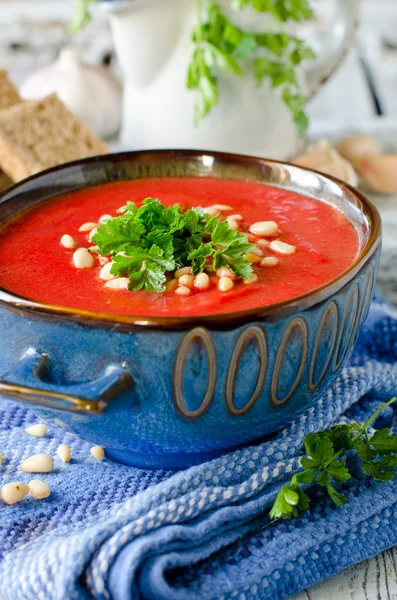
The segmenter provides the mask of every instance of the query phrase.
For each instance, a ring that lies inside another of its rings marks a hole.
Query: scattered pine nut
[[[61,461],[66,463],[70,462],[71,456],[71,451],[70,447],[66,444],[61,444],[57,449],[57,453],[58,457]]]
[[[98,259],[98,261],[100,265],[102,265],[107,264],[110,260],[109,258],[105,256],[100,256],[99,254]]]
[[[279,263],[279,259],[278,259],[275,257],[265,257],[261,262],[261,266],[264,267],[271,267],[275,266]]]
[[[110,272],[110,271],[113,265],[113,263],[112,262],[108,262],[102,267],[100,271],[99,276],[100,279],[105,281],[109,281],[118,277]]]
[[[180,286],[176,288],[174,293],[177,295],[183,296],[187,296],[191,294],[191,290],[189,287],[185,286]]]
[[[184,267],[180,269],[178,269],[175,273],[175,278],[179,278],[184,275],[187,274],[192,274],[192,268],[190,267]]]
[[[230,229],[237,230],[239,229],[239,224],[236,220],[231,217],[227,217],[227,219],[226,220],[230,228]]]
[[[82,224],[79,229],[79,232],[86,232],[90,231],[98,226],[98,223],[91,222],[87,222],[83,224]]]
[[[91,255],[86,248],[78,248],[73,254],[73,262],[74,266],[78,269],[91,268],[94,264],[94,259]]]
[[[180,286],[185,286],[189,288],[192,288],[194,285],[194,279],[193,275],[191,275],[185,274],[180,277],[178,282]]]
[[[98,221],[100,223],[98,224],[103,224],[107,222],[108,220],[112,219],[112,216],[109,214],[105,214],[101,216]]]
[[[218,214],[219,210],[217,210],[214,206],[210,206],[208,207],[204,207],[203,210],[204,213],[207,214],[212,217]]]
[[[228,205],[218,204],[213,205],[214,210],[215,209],[219,212],[225,211],[225,212],[234,210],[232,209],[234,208]]]
[[[258,255],[251,252],[248,253],[243,256],[252,264],[256,264],[256,263],[260,262],[261,258]]]
[[[90,452],[93,457],[100,461],[102,461],[103,460],[105,455],[104,452],[104,448],[101,446],[97,445],[92,447],[91,446]]]
[[[88,252],[92,253],[90,254],[96,253],[94,254],[98,253],[99,247],[100,246],[95,245],[93,246],[92,246],[88,248]]]
[[[25,428],[25,432],[29,434],[30,435],[37,437],[42,437],[46,436],[47,430],[47,428],[45,424],[34,424],[36,425],[32,425]]]
[[[166,283],[165,286],[167,292],[173,292],[178,286],[178,280],[176,279],[172,279]]]
[[[247,238],[249,242],[254,243],[258,243],[258,242],[260,238],[257,236],[249,232],[247,233],[246,234]]]
[[[2,499],[6,504],[11,505],[15,504],[24,498],[29,492],[29,487],[25,484],[21,482],[13,482],[4,485],[1,490]]]
[[[272,237],[278,235],[278,226],[276,222],[272,221],[265,221],[261,222],[256,222],[250,226],[249,231],[254,234],[263,237],[269,236]]]
[[[265,254],[264,253],[262,249],[258,247],[254,247],[250,252],[253,254],[257,255],[257,256],[261,257]]]
[[[92,229],[89,233],[88,236],[89,241],[92,242],[93,238],[97,233],[97,228]]]
[[[194,285],[197,289],[202,290],[207,289],[210,285],[210,280],[209,276],[205,273],[201,273],[196,276],[194,281]]]
[[[251,284],[256,282],[257,280],[258,282],[258,275],[255,273],[251,273],[248,279],[245,279],[243,280],[244,284]]]
[[[233,219],[237,221],[239,221],[243,220],[243,216],[239,214],[233,214],[228,217],[228,219]]]
[[[234,282],[231,278],[223,276],[219,279],[218,286],[219,290],[225,292],[231,290],[234,286]]]
[[[77,243],[73,237],[68,234],[64,234],[61,238],[60,243],[63,247],[71,249],[76,247],[77,245]]]
[[[28,487],[31,496],[38,500],[44,499],[49,497],[51,493],[51,490],[48,484],[38,479],[34,479],[29,482]]]
[[[47,454],[43,453],[34,455],[28,458],[21,463],[19,467],[22,471],[34,473],[45,473],[50,472],[54,469],[54,464],[52,458]]]
[[[107,288],[116,289],[128,289],[129,283],[129,279],[125,277],[120,277],[122,278],[118,278],[110,280],[105,283],[105,287]]]
[[[267,248],[269,246],[270,242],[267,240],[263,238],[259,238],[261,239],[257,239],[256,244],[261,248]]]
[[[296,249],[296,247],[287,243],[277,240],[276,241],[272,241],[269,245],[269,249],[277,253],[285,255],[290,255],[295,253]]]
[[[236,275],[230,269],[226,267],[221,267],[216,271],[216,275],[221,278],[224,277],[226,277],[232,280],[234,280],[236,279]]]

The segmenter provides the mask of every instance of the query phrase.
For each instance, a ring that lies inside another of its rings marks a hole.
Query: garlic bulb
[[[330,146],[327,140],[322,140],[316,144],[309,145],[305,154],[293,161],[296,165],[305,167],[322,172],[322,173],[333,176],[346,182],[355,187],[358,183],[358,177],[351,163],[341,157],[339,153]]]
[[[380,193],[389,194],[393,194],[397,193],[397,154],[380,154],[378,155],[368,155],[363,157],[359,162],[358,169],[360,175],[363,181],[369,189]]]
[[[84,122],[97,134],[103,137],[109,137],[116,134],[120,127],[122,94],[121,84],[108,68],[103,66],[90,66],[83,63],[76,51],[71,48],[66,47],[61,50],[59,58],[56,62],[32,74],[23,84],[20,91],[22,98],[28,100],[38,100],[53,93],[57,94],[59,98],[72,112]]]
[[[356,134],[342,138],[336,146],[337,151],[355,167],[357,167],[362,157],[369,155],[374,155],[381,154],[381,150],[378,141],[372,136],[365,134]]]

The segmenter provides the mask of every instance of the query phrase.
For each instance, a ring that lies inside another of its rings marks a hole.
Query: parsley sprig
[[[192,267],[193,276],[201,273],[205,267],[215,269],[226,266],[235,273],[237,277],[247,279],[252,272],[251,263],[243,256],[255,247],[248,242],[246,235],[231,229],[227,221],[220,221],[220,214],[211,217],[200,208],[194,208],[184,211],[177,203],[167,208],[157,198],[145,198],[140,208],[132,201],[117,211],[121,216],[109,220],[99,227],[92,241],[97,245],[99,254],[112,257],[111,273],[117,276],[127,276],[130,281],[129,290],[164,291],[168,273],[185,266]]]
[[[325,488],[332,501],[338,506],[343,506],[347,498],[337,489],[337,485],[350,479],[352,475],[343,456],[348,453],[356,455],[360,460],[360,466],[363,473],[377,481],[388,481],[394,478],[397,465],[397,436],[391,435],[388,429],[376,430],[371,436],[368,430],[370,426],[384,408],[394,403],[397,399],[396,397],[378,408],[370,418],[362,425],[356,423],[337,425],[327,430],[316,433],[310,433],[304,437],[304,445],[307,455],[299,460],[304,470],[295,474],[290,481],[281,488],[270,512],[271,519],[297,517],[300,512],[309,510],[310,504],[310,499],[301,486],[315,483]]]
[[[280,32],[271,31],[255,34],[234,25],[217,3],[210,0],[196,0],[197,24],[193,33],[194,50],[188,71],[187,82],[188,89],[195,90],[197,94],[194,111],[194,117],[196,124],[211,112],[218,104],[220,97],[218,75],[222,72],[241,77],[245,75],[254,77],[260,86],[265,79],[269,79],[272,87],[280,89],[283,100],[290,110],[299,131],[305,130],[309,124],[304,110],[306,99],[301,91],[297,75],[297,68],[303,61],[315,59],[314,51],[301,39],[291,35],[282,30],[283,23],[291,20],[300,21],[312,18],[313,13],[307,0],[233,0],[232,9],[241,10],[248,6],[260,13],[270,13],[280,24]]]

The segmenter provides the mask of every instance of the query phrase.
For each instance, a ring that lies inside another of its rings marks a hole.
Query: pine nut
[[[228,217],[228,219],[233,219],[237,221],[239,221],[243,220],[243,216],[239,214],[233,214]]]
[[[108,257],[104,256],[98,256],[98,261],[100,265],[104,265],[108,263],[111,260]]]
[[[237,230],[239,229],[239,224],[236,220],[231,217],[228,217],[226,220],[228,224],[230,229]]]
[[[66,463],[70,462],[71,456],[71,451],[70,447],[66,444],[61,444],[57,449],[57,453],[58,457],[61,461]]]
[[[73,237],[68,234],[64,234],[61,238],[60,243],[63,247],[71,249],[76,247],[77,245],[77,243]]]
[[[92,246],[88,248],[88,253],[89,251],[92,255],[93,253],[97,254],[99,249],[99,246],[95,245],[93,246]]]
[[[91,222],[87,222],[83,224],[82,224],[79,229],[79,232],[86,232],[90,231],[98,226],[98,223]]]
[[[295,253],[296,249],[296,247],[287,243],[278,240],[276,241],[272,241],[269,245],[269,249],[277,253],[285,255],[290,255]]]
[[[263,238],[259,238],[261,239],[257,239],[256,244],[261,248],[267,248],[269,246],[270,242],[267,240]]]
[[[258,282],[258,275],[255,273],[251,273],[248,279],[244,279],[244,284],[251,284],[256,282],[257,280]]]
[[[232,280],[236,280],[236,276],[229,268],[225,267],[221,267],[216,271],[216,275],[221,278],[224,277],[226,277]]]
[[[264,267],[271,267],[275,266],[279,263],[279,259],[278,259],[275,257],[265,257],[261,262],[261,266]]]
[[[94,259],[91,255],[86,248],[80,248],[73,253],[73,264],[77,269],[92,268],[94,264]]]
[[[110,272],[110,271],[113,265],[113,263],[112,262],[108,262],[102,267],[100,271],[99,276],[100,279],[105,281],[109,281],[118,277]]]
[[[208,207],[204,207],[203,210],[204,213],[209,215],[211,217],[215,216],[219,212],[214,206],[210,206]]]
[[[178,286],[178,280],[176,279],[172,279],[166,283],[165,286],[167,292],[173,292]]]
[[[177,295],[183,296],[187,296],[191,294],[191,291],[189,287],[185,286],[181,286],[177,288],[176,288],[174,293]]]
[[[230,290],[234,287],[234,283],[233,280],[228,277],[221,277],[218,283],[218,287],[220,291],[224,291],[225,292]]]
[[[255,254],[251,252],[250,252],[243,256],[252,264],[255,264],[259,262],[260,262],[261,258]]]
[[[254,243],[258,243],[259,239],[258,236],[257,236],[253,234],[248,232],[247,234],[246,232],[246,236],[249,242]]]
[[[13,505],[23,499],[29,492],[29,487],[25,484],[21,482],[11,482],[13,483],[6,484],[2,487],[1,492],[2,498],[5,503],[9,505]]]
[[[104,453],[104,449],[102,446],[96,445],[97,446],[93,446],[90,450],[91,455],[98,460],[101,461],[103,460],[105,455]]]
[[[24,460],[19,466],[20,470],[27,472],[38,473],[45,473],[50,472],[54,469],[54,464],[52,458],[48,454],[43,453],[32,456]]]
[[[37,437],[42,437],[46,436],[47,430],[47,428],[45,424],[34,424],[36,425],[32,425],[25,428],[25,432],[29,434],[30,435]]]
[[[225,212],[234,210],[232,209],[234,208],[228,205],[219,204],[215,204],[214,206],[213,204],[213,208],[217,210],[217,212],[220,212],[225,211]]]
[[[29,482],[28,487],[31,496],[38,500],[44,499],[49,497],[51,493],[51,490],[48,484],[38,479],[34,479]]]
[[[263,237],[270,236],[272,237],[278,235],[278,226],[276,222],[272,221],[265,221],[261,222],[257,222],[251,225],[249,231],[254,234]]]
[[[178,278],[186,274],[192,274],[192,268],[190,267],[186,267],[179,269],[176,271],[175,272],[175,277]]]
[[[91,230],[88,235],[88,239],[91,243],[92,241],[94,236],[97,234],[98,230],[99,229],[95,228]]]
[[[210,285],[210,281],[209,276],[205,273],[199,273],[195,278],[194,285],[197,289],[202,290],[207,289]]]
[[[125,277],[120,277],[122,278],[117,278],[110,280],[106,282],[104,287],[114,289],[128,289],[129,283],[129,279]]]
[[[107,222],[108,220],[112,219],[112,215],[108,214],[105,214],[101,216],[98,221],[100,223],[98,224],[103,224]]]
[[[189,288],[192,288],[194,285],[194,279],[193,275],[191,275],[185,274],[180,277],[178,283],[181,286],[185,286]]]
[[[251,249],[250,253],[254,254],[260,257],[261,257],[265,254],[264,253],[259,247],[253,247],[255,248]]]

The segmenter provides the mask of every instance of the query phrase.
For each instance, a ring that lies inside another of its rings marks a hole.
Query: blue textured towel
[[[312,511],[295,520],[269,523],[267,513],[281,484],[297,469],[303,437],[308,432],[351,419],[362,421],[374,411],[381,401],[389,400],[397,391],[397,311],[379,299],[374,302],[367,322],[349,366],[334,386],[321,401],[269,441],[176,474],[163,471],[144,471],[105,461],[101,463],[89,456],[89,444],[55,431],[45,438],[34,438],[24,433],[24,427],[36,419],[26,408],[10,402],[0,401],[0,449],[5,457],[0,476],[1,483],[32,478],[16,470],[20,461],[33,453],[48,452],[55,457],[58,443],[68,442],[74,457],[69,465],[56,460],[55,472],[42,476],[54,491],[48,500],[38,501],[28,497],[16,506],[0,505],[0,599],[5,600],[69,600],[91,598],[126,600],[133,598],[157,599],[276,599],[285,597],[397,543],[397,482],[377,483],[362,479],[349,481],[345,488],[350,501],[342,508],[337,508],[328,500],[316,495]],[[382,426],[393,425],[393,413],[391,407],[381,414]]]

